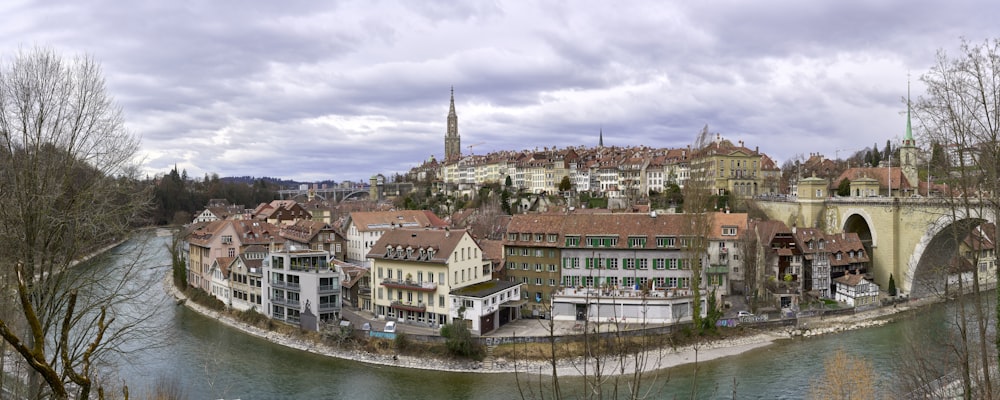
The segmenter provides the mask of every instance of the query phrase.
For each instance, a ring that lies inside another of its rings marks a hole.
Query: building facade
[[[310,315],[321,321],[336,321],[340,319],[342,299],[341,294],[341,272],[337,269],[336,264],[330,262],[329,252],[306,249],[285,249],[269,253],[262,266],[264,278],[262,283],[263,305],[267,315],[272,319],[309,329],[306,325],[302,327],[303,315]]]

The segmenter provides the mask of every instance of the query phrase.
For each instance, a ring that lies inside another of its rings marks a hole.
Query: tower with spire
[[[908,82],[907,105],[906,129],[902,144],[899,149],[900,166],[902,173],[911,185],[916,187],[919,181],[917,165],[917,159],[919,150],[913,137],[911,128],[910,105],[910,91]]]
[[[603,148],[604,147],[603,138],[603,129],[601,126],[599,133],[599,142],[598,146],[599,148]]]
[[[454,89],[452,86],[451,91],[450,106],[447,118],[447,130],[445,138],[445,159],[446,161],[458,159],[461,157],[461,152],[460,137],[458,131],[457,115],[455,110]]]

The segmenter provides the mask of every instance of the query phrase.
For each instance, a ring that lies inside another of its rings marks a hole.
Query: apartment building
[[[290,247],[286,249],[270,251],[262,264],[264,278],[262,283],[263,307],[270,318],[309,330],[317,330],[318,322],[339,320],[342,302],[341,293],[341,271],[330,261],[330,252]]]

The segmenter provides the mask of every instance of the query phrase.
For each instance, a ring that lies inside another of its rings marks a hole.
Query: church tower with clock
[[[449,113],[447,117],[447,132],[445,138],[445,155],[444,159],[447,161],[456,160],[461,157],[460,137],[458,132],[457,121],[457,116],[455,108],[454,93],[454,88],[452,87],[451,91],[450,106]]]

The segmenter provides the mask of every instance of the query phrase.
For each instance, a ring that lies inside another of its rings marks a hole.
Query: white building
[[[270,252],[262,264],[264,279],[262,283],[263,307],[270,318],[309,329],[309,321],[301,319],[305,315],[311,315],[320,321],[339,321],[341,308],[341,273],[334,263],[328,261],[330,256],[328,252],[305,249],[289,249]]]
[[[521,284],[508,281],[493,280],[452,290],[450,296],[451,307],[450,316],[453,321],[460,318],[466,321],[466,325],[474,335],[482,335],[497,329],[502,321],[508,321],[516,319],[518,314],[518,307],[510,304],[518,303],[521,295],[520,290]]]
[[[867,280],[860,274],[847,274],[834,280],[836,288],[835,300],[855,307],[876,304],[878,303],[879,288],[876,284]]]

